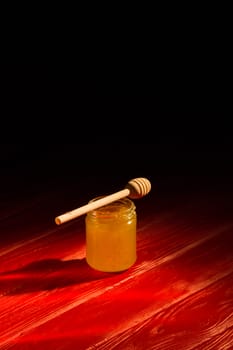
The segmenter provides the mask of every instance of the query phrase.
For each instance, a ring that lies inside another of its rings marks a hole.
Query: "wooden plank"
[[[145,349],[149,350],[156,349],[173,349],[175,343],[176,348],[181,350],[202,349],[209,350],[230,349],[232,345],[233,333],[233,274],[231,273],[225,277],[218,279],[214,283],[207,282],[200,289],[188,296],[185,294],[175,300],[175,302],[159,311],[149,317],[129,328],[119,334],[94,345],[99,349],[130,349],[131,347],[135,349]],[[89,349],[95,349],[92,345]]]
[[[184,195],[172,198],[167,197],[159,200],[153,194],[148,201],[138,201],[138,258],[135,266],[122,274],[103,274],[89,268],[85,261],[85,234],[83,218],[58,228],[54,225],[53,218],[58,213],[56,200],[53,194],[44,194],[39,198],[25,201],[23,208],[18,201],[8,215],[5,209],[0,225],[2,239],[0,253],[0,349],[35,349],[48,348],[65,349],[108,348],[127,349],[133,348],[145,350],[144,345],[155,350],[160,345],[171,349],[172,340],[180,346],[191,346],[192,340],[196,333],[196,348],[204,346],[218,350],[220,342],[228,350],[232,333],[232,228],[232,207],[230,195],[212,194],[206,197]],[[197,313],[198,309],[203,317],[198,328],[195,322]],[[59,203],[68,209],[69,197],[62,203],[62,195]],[[210,328],[207,327],[209,314],[211,316]],[[212,308],[216,302],[216,309]],[[187,323],[182,321],[186,317]]]
[[[50,342],[50,334],[49,330],[53,329],[53,340],[59,350],[61,340],[60,335],[65,338],[67,333],[75,337],[71,342],[81,350],[96,343],[105,348],[105,342],[118,339],[123,332],[132,328],[137,324],[147,320],[171,306],[201,291],[227,276],[233,272],[232,257],[232,231],[230,227],[213,231],[198,240],[190,234],[190,242],[182,247],[177,238],[183,239],[183,235],[177,235],[177,231],[172,235],[168,229],[168,236],[173,245],[169,245],[166,253],[166,244],[162,242],[160,247],[157,239],[152,243],[151,252],[159,250],[159,257],[148,260],[142,259],[134,268],[123,274],[78,285],[71,285],[66,288],[43,292],[32,293],[31,299],[18,294],[14,295],[14,303],[6,302],[1,313],[2,343],[14,342],[20,336],[22,348],[28,341],[36,349],[37,344]],[[10,311],[10,305],[15,312],[14,319],[7,325],[8,316]],[[71,345],[70,340],[66,339],[61,347],[69,349]],[[158,249],[163,247],[163,253]],[[150,237],[153,231],[153,224]]]

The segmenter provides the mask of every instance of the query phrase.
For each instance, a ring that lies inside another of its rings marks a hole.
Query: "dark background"
[[[49,188],[54,189],[74,184],[75,191],[83,190],[88,182],[95,193],[103,192],[105,184],[108,191],[121,189],[130,178],[146,176],[163,192],[167,189],[188,191],[192,188],[221,187],[225,189],[232,186],[233,166],[233,146],[231,120],[232,116],[232,92],[219,73],[211,74],[211,69],[203,70],[164,66],[152,71],[139,72],[114,69],[110,71],[80,71],[70,68],[63,69],[58,64],[6,65],[2,70],[2,140],[6,142],[0,145],[1,179],[1,193],[19,196]]]
[[[213,189],[228,191],[232,190],[233,185],[232,150],[230,144],[200,144],[194,145],[165,143],[135,144],[129,143],[109,144],[33,144],[1,144],[1,191],[7,195],[23,197],[31,194],[36,195],[44,191],[54,191],[67,188],[75,197],[75,191],[80,197],[80,193],[90,197],[106,192],[121,190],[131,178],[140,177],[146,177],[151,180],[154,188],[160,192],[175,191],[190,192],[194,190],[203,191]]]

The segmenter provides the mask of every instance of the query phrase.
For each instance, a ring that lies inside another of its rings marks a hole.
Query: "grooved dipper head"
[[[142,178],[136,178],[131,180],[127,183],[126,188],[129,189],[130,192],[129,197],[133,199],[137,199],[142,197],[146,195],[150,192],[151,188],[151,184],[149,180],[146,178]]]

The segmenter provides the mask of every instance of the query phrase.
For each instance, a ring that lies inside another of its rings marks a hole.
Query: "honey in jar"
[[[128,198],[123,198],[94,210],[88,212],[85,218],[86,236],[86,262],[94,269],[105,272],[118,272],[126,270],[134,264],[136,260],[136,231],[137,221],[136,208],[134,202]],[[102,197],[98,197],[89,202],[91,202]]]

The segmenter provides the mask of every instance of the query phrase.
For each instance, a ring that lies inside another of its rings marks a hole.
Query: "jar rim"
[[[87,215],[90,215],[96,217],[96,216],[107,217],[112,217],[116,216],[127,215],[130,213],[135,211],[136,207],[133,201],[126,197],[125,198],[119,199],[110,203],[93,210],[87,213]],[[95,201],[104,197],[106,197],[103,195],[101,196],[95,197],[88,202],[91,203]]]

